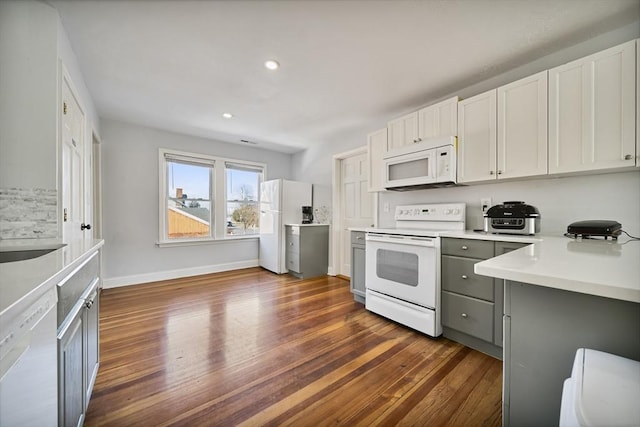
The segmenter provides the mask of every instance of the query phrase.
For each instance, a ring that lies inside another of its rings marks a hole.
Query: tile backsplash
[[[0,188],[0,239],[48,238],[58,238],[57,213],[57,190],[45,189]]]

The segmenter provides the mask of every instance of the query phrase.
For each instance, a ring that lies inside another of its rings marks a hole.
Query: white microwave
[[[457,185],[457,158],[456,154],[457,144],[457,137],[446,137],[429,140],[392,150],[386,153],[383,158],[385,170],[385,188],[389,190],[402,191],[418,189],[444,187]]]

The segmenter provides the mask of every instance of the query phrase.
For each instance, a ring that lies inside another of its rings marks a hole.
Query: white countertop
[[[100,239],[83,239],[70,242],[66,242],[66,246],[42,256],[28,260],[4,263],[0,264],[0,314],[4,313],[26,296],[39,293],[45,288],[61,280],[105,243]],[[58,239],[16,239],[14,240],[0,240],[0,251],[27,249],[33,247],[46,247],[53,244],[64,243]]]
[[[524,235],[502,234],[495,234],[482,231],[477,232],[470,230],[466,230],[462,231],[446,231],[440,233],[440,237],[470,239],[496,241],[507,242],[530,243],[534,243],[542,241],[547,236],[535,235]]]
[[[285,224],[285,226],[293,226],[304,227],[323,226],[328,226],[331,224],[321,224],[317,223],[305,224],[291,223],[289,224]]]
[[[474,269],[477,274],[553,288],[640,303],[640,241],[633,241],[621,237],[618,241],[612,240],[594,240],[544,236],[536,242],[525,247],[494,258],[477,263]]]

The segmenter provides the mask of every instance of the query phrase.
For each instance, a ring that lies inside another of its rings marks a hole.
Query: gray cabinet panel
[[[443,325],[489,342],[493,342],[493,318],[494,304],[489,302],[484,301],[444,291],[442,294],[442,323]]]
[[[640,323],[640,304],[515,282],[507,281],[506,310],[505,323],[508,327],[505,331],[505,380],[503,393],[505,397],[504,424],[508,426],[558,425],[563,382],[571,373],[573,359],[578,348],[592,348],[640,361],[640,335],[637,330]]]
[[[286,263],[290,273],[300,278],[305,278],[323,275],[327,274],[328,262],[328,249],[329,229],[329,225],[320,225],[298,226],[286,225]]]
[[[477,298],[489,301],[494,301],[494,281],[491,277],[476,275],[474,272],[474,264],[480,261],[477,260],[450,256],[442,256],[441,264],[442,278],[442,289]]]
[[[354,300],[363,303],[365,302],[366,292],[365,276],[366,248],[365,232],[353,231],[351,234],[351,264],[350,271],[351,275],[350,280],[350,287],[351,291],[354,295]]]
[[[489,241],[466,239],[444,238],[446,239],[442,239],[442,246],[441,250],[443,255],[451,255],[482,259],[487,259],[494,256],[494,241]]]

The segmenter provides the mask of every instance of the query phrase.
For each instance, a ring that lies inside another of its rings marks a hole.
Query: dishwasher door
[[[15,315],[4,312],[0,323],[2,334],[0,341],[0,426],[19,426],[23,427],[34,426],[57,426],[57,345],[56,332],[57,326],[56,291],[53,287],[49,291]]]

